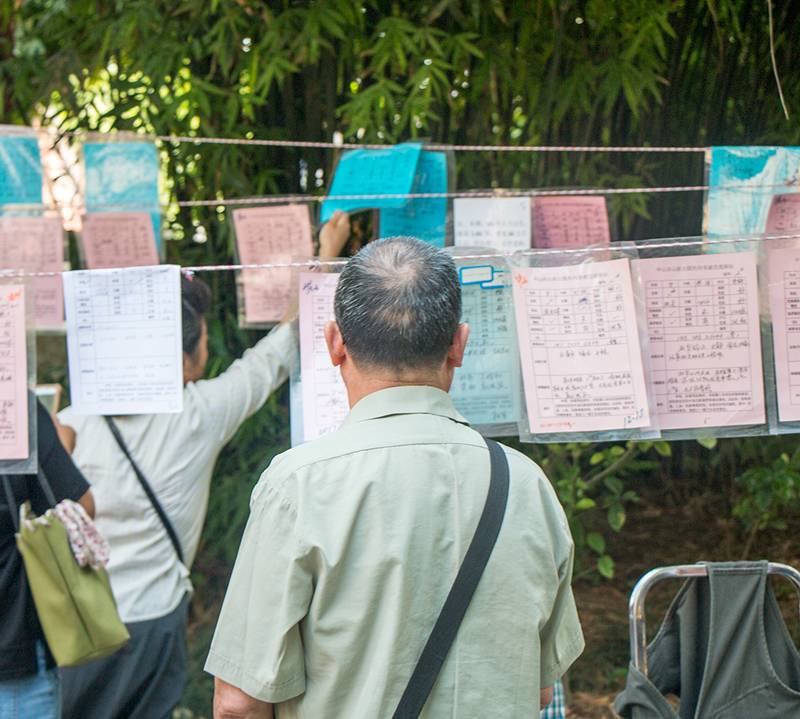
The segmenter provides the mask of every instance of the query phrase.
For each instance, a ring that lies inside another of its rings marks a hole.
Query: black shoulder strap
[[[17,504],[14,495],[10,477],[4,474],[1,479],[3,486],[6,500],[12,519],[15,532],[19,532],[19,517]]]
[[[14,494],[10,476],[3,474],[2,479],[6,501],[10,512],[12,516],[15,532],[20,532],[19,521],[18,505]],[[57,503],[56,498],[44,472],[43,471],[41,465],[37,465],[37,479],[44,495],[45,499],[50,507],[55,507]]]
[[[486,439],[490,454],[491,470],[490,484],[485,505],[474,535],[457,575],[438,618],[397,707],[392,719],[416,719],[421,712],[434,685],[452,644],[493,549],[501,527],[507,502],[509,486],[509,472],[507,460],[501,446],[492,440]]]
[[[176,532],[170,520],[151,487],[145,476],[133,458],[120,433],[118,428],[110,416],[105,416],[104,418],[110,430],[120,449],[128,460],[132,467],[139,482],[156,512],[171,542],[180,561],[183,562],[183,554],[180,542]]]

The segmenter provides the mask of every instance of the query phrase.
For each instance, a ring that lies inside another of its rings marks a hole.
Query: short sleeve
[[[554,604],[550,616],[540,632],[541,659],[540,664],[540,687],[545,688],[551,686],[560,679],[571,665],[580,655],[584,648],[584,641],[571,585],[574,556],[574,546],[568,534],[566,538],[569,547],[568,555],[559,568],[559,583]]]
[[[240,689],[251,697],[274,704],[296,697],[305,691],[305,669],[303,647],[300,632],[300,622],[306,615],[312,594],[312,576],[306,552],[302,551],[297,526],[297,515],[294,508],[279,491],[267,484],[266,490],[254,501],[230,581],[205,667],[207,672]]]
[[[76,501],[84,495],[90,486],[61,443],[50,415],[41,403],[37,401],[37,422],[38,456],[40,466],[48,481],[57,501],[68,499]]]

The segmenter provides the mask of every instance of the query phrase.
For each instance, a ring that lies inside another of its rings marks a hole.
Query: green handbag
[[[32,515],[29,501],[20,506],[19,517],[13,512],[16,506],[8,477],[2,477],[10,509],[15,517],[16,543],[23,560],[30,589],[48,646],[59,667],[70,667],[110,655],[126,644],[130,637],[126,628],[119,616],[106,570],[79,566],[71,550],[66,529],[50,509],[38,519]],[[55,498],[44,473],[39,469],[38,480],[51,507],[56,506]]]

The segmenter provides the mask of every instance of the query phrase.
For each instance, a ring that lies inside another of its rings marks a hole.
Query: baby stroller
[[[773,574],[789,578],[800,592],[800,573],[788,565],[760,562],[707,563],[657,568],[644,575],[635,586],[629,604],[631,659],[626,688],[614,701],[614,710],[625,719],[800,719],[800,656],[789,634],[767,576]],[[653,584],[668,578],[686,578],[685,582],[673,601],[653,642],[648,646],[646,642],[644,601]],[[666,694],[673,694],[680,699],[679,709],[674,709],[666,698]]]

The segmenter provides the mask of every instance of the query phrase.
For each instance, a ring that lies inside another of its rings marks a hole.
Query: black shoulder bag
[[[486,439],[490,454],[491,472],[490,484],[485,505],[474,535],[452,587],[393,716],[393,719],[415,719],[419,716],[436,681],[493,549],[501,527],[507,502],[509,487],[509,470],[507,460],[501,446],[492,440]]]
[[[174,548],[180,562],[183,563],[183,551],[178,536],[168,516],[156,496],[145,476],[134,460],[116,425],[110,416],[104,416],[106,423],[120,449],[128,460],[142,488],[147,496],[158,516]]]

